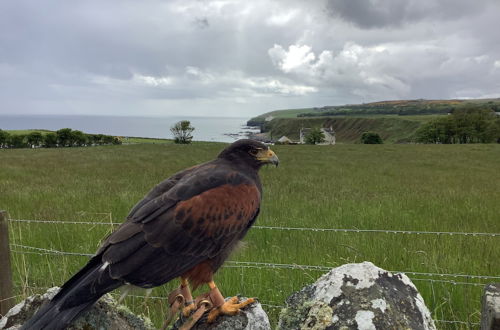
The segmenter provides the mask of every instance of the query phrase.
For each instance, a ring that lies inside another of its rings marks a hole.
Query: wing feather
[[[199,166],[185,171],[183,175],[177,175],[154,188],[130,213],[128,221],[120,226],[117,231],[110,235],[100,250],[103,261],[110,263],[109,270],[112,278],[121,278],[133,284],[144,286],[160,285],[186,272],[197,264],[221,254],[228,255],[226,249],[231,248],[246,232],[258,213],[261,195],[260,188],[252,179],[233,169],[215,164],[207,163],[203,166]]]

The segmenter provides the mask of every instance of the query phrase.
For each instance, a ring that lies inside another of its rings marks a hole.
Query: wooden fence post
[[[13,294],[12,276],[10,255],[9,240],[9,235],[7,219],[7,212],[0,209],[0,316],[5,315],[14,305],[15,301]]]

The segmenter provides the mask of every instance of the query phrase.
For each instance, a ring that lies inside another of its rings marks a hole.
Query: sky
[[[57,114],[141,116],[216,116],[251,117],[271,110],[360,103],[380,100],[411,99],[489,98],[500,97],[500,39],[499,35],[500,1],[496,0],[251,0],[178,0],[167,1],[151,0],[88,0],[84,1],[48,0],[1,0],[0,5],[0,115],[19,114]]]

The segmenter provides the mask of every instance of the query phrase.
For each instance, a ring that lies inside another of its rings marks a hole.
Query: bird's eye
[[[251,148],[249,152],[251,155],[256,156],[262,148]]]

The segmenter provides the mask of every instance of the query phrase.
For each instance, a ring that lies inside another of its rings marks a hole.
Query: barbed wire
[[[227,261],[224,267],[227,268],[258,268],[265,269],[269,268],[282,269],[312,270],[321,271],[330,271],[333,267],[314,265],[288,264],[245,261]],[[438,277],[448,277],[474,279],[500,279],[500,276],[490,275],[455,274],[445,273],[431,273],[407,271],[389,271],[392,273],[401,273],[415,275]],[[13,243],[9,246],[22,249],[26,249],[38,254],[66,255],[92,257],[94,254],[78,252],[69,252],[30,246]],[[26,251],[13,250],[12,252],[19,253],[26,253]],[[461,282],[449,281],[457,284],[466,283],[468,282]],[[430,280],[428,279],[417,279],[420,280]]]
[[[34,247],[13,243],[9,245],[16,248],[26,249],[36,251],[38,251],[37,255],[38,254],[46,254],[63,255],[82,256],[91,257],[95,255],[93,254],[77,252],[69,252],[50,249]],[[26,253],[23,251],[19,251],[15,250],[11,252],[22,253]]]
[[[451,236],[455,235],[470,236],[483,236],[500,237],[500,233],[472,232],[457,232],[435,231],[423,231],[401,230],[373,229],[359,229],[337,228],[319,228],[297,227],[286,227],[264,226],[252,226],[252,228],[259,229],[275,230],[290,231],[300,231],[323,232],[344,232],[367,233],[377,233],[396,234],[437,235],[447,235]]]
[[[461,324],[469,326],[479,326],[480,324],[481,323],[471,322],[464,321],[452,320],[443,320],[435,319],[434,322],[442,323],[457,324]]]
[[[433,235],[442,236],[468,236],[477,237],[481,236],[496,237],[500,237],[500,233],[476,232],[433,231],[396,230],[382,229],[367,229],[345,228],[320,228],[298,227],[261,226],[254,226],[251,228],[269,230],[292,231],[328,232],[360,233],[374,233],[397,234]],[[109,222],[74,221],[56,220],[45,220],[23,219],[7,219],[11,222],[28,223],[62,224],[93,225],[120,225],[123,223]]]
[[[228,261],[227,264],[237,265],[237,267],[246,266],[260,266],[264,268],[286,268],[308,270],[330,271],[333,267],[310,265],[290,264],[268,263],[262,262],[240,261]],[[439,273],[433,273],[419,272],[407,271],[391,270],[390,273],[402,273],[416,275],[430,276],[453,277],[460,278],[483,279],[500,279],[500,276],[492,275],[477,275],[461,274]]]
[[[69,224],[90,225],[120,225],[123,223],[109,222],[105,222],[97,221],[99,222],[85,221],[77,221],[55,220],[45,220],[23,219],[11,219],[11,218],[7,220],[11,222],[30,223],[35,223],[56,224]]]
[[[331,228],[286,227],[273,226],[253,226],[253,228],[261,230],[298,231],[321,232],[367,233],[377,233],[394,234],[451,236],[494,237],[500,237],[500,233],[474,232],[421,231],[405,230],[365,229]],[[312,265],[289,264],[243,261],[228,261],[224,267],[227,268],[247,268],[270,269],[288,269],[318,271],[330,271],[333,267]],[[25,254],[72,256],[78,256],[91,257],[95,255],[90,253],[60,251],[53,249],[41,248],[19,244],[13,243],[9,245],[22,250],[10,250],[14,253]],[[7,219],[11,222],[26,223],[85,225],[104,225],[108,226],[112,225],[117,226],[122,224],[113,222],[74,221],[52,220],[16,219]],[[390,271],[393,273],[401,273],[418,276],[463,278],[470,279],[500,279],[500,276],[484,275],[459,274],[443,273],[433,273],[406,271]],[[441,279],[423,278],[412,278],[412,281],[421,281],[435,283],[445,283],[455,285],[483,286],[486,284]],[[434,321],[440,323],[457,324],[461,324],[469,326],[477,326],[481,323],[477,323],[454,320],[443,320],[435,319]],[[272,303],[263,301],[260,305],[273,309],[280,309],[286,306],[278,305]],[[145,298],[147,296],[129,294],[127,297],[140,298]],[[166,300],[166,297],[154,296],[148,296],[147,298]],[[32,287],[30,288],[44,289],[40,287]],[[22,251],[24,249],[29,251]]]
[[[421,281],[435,283],[445,283],[455,285],[466,285],[482,287],[482,288],[487,284],[485,283],[479,283],[465,282],[461,282],[449,280],[439,280],[431,279],[413,278],[412,276],[411,280],[414,281]]]

